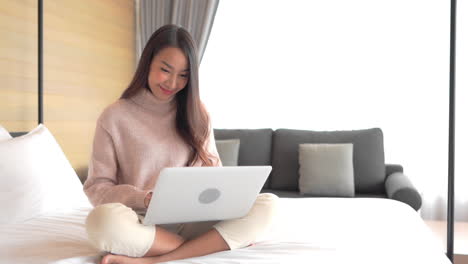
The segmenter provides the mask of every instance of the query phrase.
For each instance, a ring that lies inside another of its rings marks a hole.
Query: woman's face
[[[150,67],[150,71],[148,77],[148,81],[150,89],[154,96],[161,100],[166,101],[172,100],[176,94],[186,86],[189,78],[189,71],[188,60],[183,52],[179,48],[173,47],[168,47],[159,51],[157,55],[153,59]]]

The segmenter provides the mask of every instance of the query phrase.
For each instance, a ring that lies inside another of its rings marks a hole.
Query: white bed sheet
[[[393,200],[372,198],[309,198],[293,199],[281,198],[278,218],[270,233],[252,246],[238,250],[222,252],[206,256],[171,262],[179,264],[244,263],[254,264],[273,263],[313,263],[317,264],[354,263],[412,263],[439,264],[450,263],[446,257],[443,249],[417,213],[407,205]],[[70,264],[99,263],[101,253],[98,252],[88,244],[84,227],[84,221],[91,208],[88,204],[65,212],[46,215],[19,224],[0,226],[0,263],[36,264],[41,263]]]

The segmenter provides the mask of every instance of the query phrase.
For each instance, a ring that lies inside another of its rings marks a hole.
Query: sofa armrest
[[[420,209],[422,204],[422,200],[420,195],[413,185],[408,177],[404,174],[400,172],[394,172],[388,176],[385,182],[385,186],[387,194],[389,198],[403,202],[411,206],[416,211]]]
[[[387,177],[392,174],[396,172],[400,172],[403,173],[403,167],[401,165],[397,164],[385,164],[385,176]]]

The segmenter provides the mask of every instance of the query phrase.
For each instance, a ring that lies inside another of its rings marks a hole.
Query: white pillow
[[[351,197],[355,195],[354,184],[353,153],[353,144],[299,144],[299,182],[298,182],[300,193],[316,196],[334,196]]]
[[[0,141],[9,139],[13,138],[11,136],[5,128],[0,125]]]
[[[89,204],[83,191],[81,182],[53,136],[45,126],[40,125],[25,135],[0,142],[0,224],[17,223],[47,213],[55,212],[76,206]]]
[[[223,140],[215,140],[216,147],[223,166],[238,166],[238,159],[239,153],[240,139],[227,139]]]

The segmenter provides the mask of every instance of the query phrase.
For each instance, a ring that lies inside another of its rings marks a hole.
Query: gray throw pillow
[[[353,143],[353,160],[355,192],[361,194],[385,194],[385,166],[383,133],[380,128],[372,128],[370,129],[339,131],[317,131],[285,129],[279,129],[275,130],[272,140],[272,165],[273,169],[270,177],[270,189],[294,191],[298,191],[299,166],[298,157],[298,148],[299,144],[312,143],[316,144],[320,143],[333,144]]]
[[[240,140],[238,139],[227,139],[223,140],[215,140],[216,147],[221,160],[223,166],[238,166],[238,160],[239,152]]]
[[[299,182],[298,184],[300,193],[305,195],[320,196],[329,196],[352,197],[355,195],[354,180],[353,157],[353,144],[348,143],[346,144],[299,144]]]

